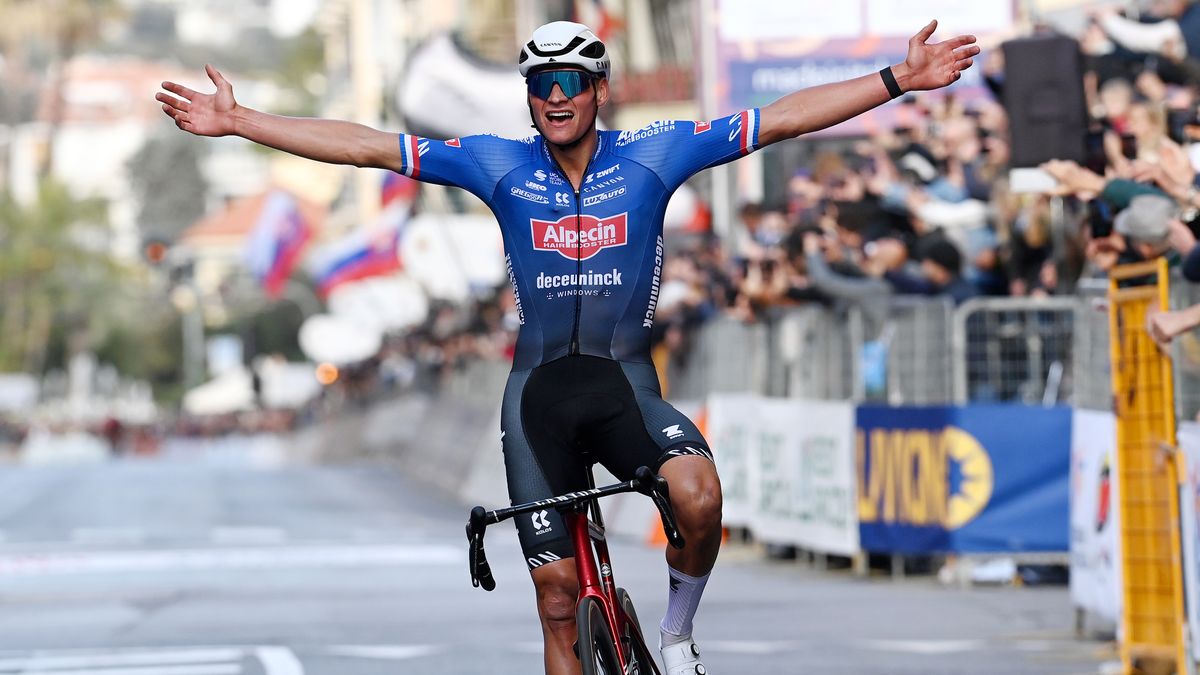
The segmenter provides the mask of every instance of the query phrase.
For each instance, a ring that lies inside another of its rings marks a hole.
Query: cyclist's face
[[[578,95],[569,99],[558,84],[554,85],[546,99],[542,99],[530,94],[528,98],[534,123],[548,142],[560,145],[568,145],[574,143],[586,132],[594,127],[598,106],[606,104],[608,97],[608,85],[606,79],[600,79],[583,87]]]

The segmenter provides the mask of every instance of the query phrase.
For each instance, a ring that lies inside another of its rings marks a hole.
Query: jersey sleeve
[[[675,189],[695,173],[749,154],[758,148],[759,122],[759,109],[749,109],[736,114],[706,122],[700,121],[669,121],[657,122],[636,131],[621,131],[615,142],[619,153],[629,157],[655,172],[669,189]]]
[[[528,160],[531,151],[529,141],[507,139],[486,135],[478,135],[440,141],[403,133],[398,135],[401,160],[401,173],[416,180],[464,188],[486,201],[490,199],[499,180],[516,166]]]

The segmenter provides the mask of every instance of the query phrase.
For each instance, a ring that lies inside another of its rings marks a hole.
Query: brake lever
[[[485,555],[483,539],[486,528],[485,516],[487,511],[481,506],[476,506],[471,512],[469,521],[466,527],[466,532],[469,543],[469,564],[473,587],[481,587],[486,591],[493,591],[496,584]]]
[[[637,490],[651,499],[659,511],[664,531],[671,546],[677,549],[682,549],[685,545],[685,541],[680,531],[670,501],[669,486],[665,478],[652,472],[649,468],[642,466],[635,472],[635,482]]]

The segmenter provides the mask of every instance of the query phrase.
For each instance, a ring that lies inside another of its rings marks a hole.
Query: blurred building
[[[36,198],[40,170],[45,166],[51,175],[66,184],[77,197],[103,197],[108,202],[113,252],[127,260],[137,255],[140,237],[136,221],[137,205],[126,168],[127,162],[144,144],[161,120],[162,112],[148,98],[164,79],[183,79],[184,73],[176,66],[134,58],[107,57],[84,55],[74,59],[62,69],[61,100],[56,100],[57,89],[47,81],[38,103],[35,120],[12,128],[10,137],[7,186],[18,200],[27,203]]]

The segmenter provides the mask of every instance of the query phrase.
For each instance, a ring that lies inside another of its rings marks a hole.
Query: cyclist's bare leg
[[[573,557],[544,565],[531,571],[537,597],[537,605],[544,636],[546,675],[579,675],[581,671],[579,662],[572,648],[577,639],[575,615],[579,586]]]
[[[701,577],[711,572],[717,558],[722,536],[721,515],[722,503],[720,482],[714,464],[706,458],[693,456],[671,457],[658,471],[669,483],[671,503],[686,544],[681,551],[668,546],[666,552],[667,563],[673,568],[690,576]]]

